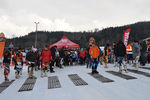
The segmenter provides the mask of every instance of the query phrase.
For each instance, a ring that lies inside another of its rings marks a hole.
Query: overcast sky
[[[35,31],[35,23],[33,22],[40,22],[38,26],[38,30],[57,31],[76,31],[91,30],[97,28],[101,29],[104,28],[112,26],[119,26],[134,23],[140,21],[150,21],[150,0],[0,0],[0,32],[4,32],[6,36],[6,37],[10,37],[21,36],[25,35],[32,31]]]

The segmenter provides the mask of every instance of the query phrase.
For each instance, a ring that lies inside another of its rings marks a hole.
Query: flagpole
[[[35,42],[35,47],[37,47],[37,30],[39,22],[34,22],[36,25],[36,29]]]

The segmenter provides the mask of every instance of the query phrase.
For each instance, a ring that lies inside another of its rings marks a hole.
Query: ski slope
[[[141,75],[129,72],[127,73],[123,72],[123,73],[137,78],[138,79],[127,80],[116,76],[106,72],[107,71],[118,71],[118,67],[113,67],[113,64],[109,64],[109,68],[105,68],[101,65],[99,65],[98,70],[100,74],[114,81],[115,82],[103,83],[97,80],[88,74],[87,73],[91,72],[91,69],[87,69],[86,66],[76,66],[64,67],[63,69],[55,68],[56,73],[49,73],[48,71],[48,76],[57,76],[60,82],[61,86],[61,88],[48,89],[48,79],[47,77],[41,78],[40,75],[40,71],[38,71],[34,72],[34,74],[37,78],[36,82],[34,86],[33,90],[29,91],[19,92],[18,91],[28,77],[27,72],[27,68],[28,67],[24,66],[23,71],[23,75],[18,79],[16,79],[15,78],[15,74],[13,67],[11,67],[11,71],[9,77],[10,80],[15,80],[10,86],[1,93],[0,94],[0,100],[149,100],[150,98],[149,91],[150,93],[150,77],[148,77]],[[81,77],[84,81],[88,83],[88,85],[79,86],[75,86],[68,76],[70,74],[76,74]],[[0,69],[0,83],[2,83],[4,79],[3,74],[3,69]],[[150,70],[140,68],[139,70],[141,71],[150,73]],[[135,69],[129,65],[128,64],[128,68],[133,69]],[[150,67],[148,64],[144,67]]]

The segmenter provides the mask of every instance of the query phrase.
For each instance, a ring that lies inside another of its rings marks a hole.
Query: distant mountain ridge
[[[70,32],[58,31],[54,32],[42,31],[38,31],[37,34],[37,47],[40,48],[45,47],[43,46],[47,44],[49,45],[54,43],[60,40],[64,35],[70,39],[72,41],[79,44],[82,47],[87,47],[88,45],[89,38],[92,36],[95,38],[97,45],[104,45],[107,43],[113,44],[111,43],[116,42],[122,40],[124,31],[128,28],[131,28],[131,34],[130,32],[129,42],[135,40],[141,40],[150,37],[150,21],[146,21],[144,22],[139,22],[132,24],[122,26],[114,27],[105,28],[101,30],[96,29],[93,31],[75,32]],[[36,32],[30,32],[32,33],[28,33],[28,35],[23,36],[11,39],[7,39],[6,43],[6,47],[8,46],[10,42],[13,42],[15,47],[28,48],[34,45],[35,41],[35,38]]]

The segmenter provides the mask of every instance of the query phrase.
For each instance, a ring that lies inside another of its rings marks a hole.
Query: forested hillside
[[[123,26],[115,27],[111,27],[100,30],[96,29],[92,31],[76,32],[65,32],[61,31],[57,32],[39,31],[37,33],[37,47],[40,48],[44,46],[46,44],[52,44],[60,40],[63,36],[63,35],[67,36],[70,40],[76,43],[80,44],[81,47],[87,47],[88,45],[88,41],[91,36],[93,36],[96,40],[97,45],[105,45],[107,43],[113,44],[112,43],[117,41],[121,39],[122,41],[124,31],[128,28],[131,28],[131,34],[130,32],[129,42],[135,40],[140,40],[144,39],[148,37],[150,37],[150,21],[147,22],[140,22],[133,24]],[[7,39],[6,46],[7,47],[11,41],[12,42],[13,42],[15,47],[27,48],[33,46],[35,42],[35,38],[36,32],[31,32],[24,36],[11,39]]]

